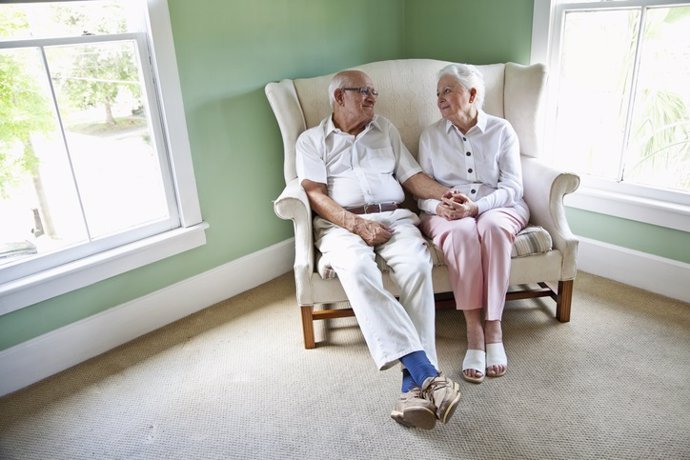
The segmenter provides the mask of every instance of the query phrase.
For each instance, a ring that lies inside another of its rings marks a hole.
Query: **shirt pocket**
[[[352,170],[352,164],[351,151],[347,150],[343,150],[334,154],[329,155],[326,160],[328,175],[332,175],[339,176],[344,174]]]
[[[383,147],[385,148],[373,149],[369,149],[365,152],[364,156],[360,161],[360,166],[371,173],[389,174],[393,174],[394,172],[396,162],[395,155],[391,147]]]

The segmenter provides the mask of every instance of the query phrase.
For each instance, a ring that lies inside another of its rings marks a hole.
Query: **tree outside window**
[[[0,154],[0,267],[20,261],[111,238],[120,241],[122,232],[134,232],[140,236],[148,225],[153,232],[176,227],[175,200],[171,182],[165,179],[167,166],[158,117],[148,109],[157,105],[148,91],[141,51],[147,49],[140,36],[129,32],[127,2],[101,0],[89,2],[57,2],[41,4],[0,5],[0,51]]]

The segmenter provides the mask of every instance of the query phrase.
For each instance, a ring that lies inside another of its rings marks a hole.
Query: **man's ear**
[[[473,102],[476,97],[477,92],[476,88],[472,88],[471,87],[470,92],[469,102]]]
[[[337,104],[342,105],[343,103],[343,99],[344,93],[342,89],[338,88],[334,90],[334,99]]]

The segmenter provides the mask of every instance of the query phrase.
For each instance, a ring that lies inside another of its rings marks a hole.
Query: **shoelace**
[[[428,395],[429,400],[436,405],[435,401],[434,394],[437,390],[445,389],[451,386],[448,379],[442,378],[437,378],[430,383],[426,389],[421,393]],[[450,387],[454,390],[456,388]]]
[[[423,395],[421,389],[417,387],[412,389],[405,393],[401,394],[401,399],[406,400],[412,399],[415,398],[423,399]]]

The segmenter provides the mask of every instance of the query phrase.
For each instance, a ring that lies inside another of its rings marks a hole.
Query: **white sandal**
[[[507,369],[507,358],[504,347],[502,342],[497,343],[492,343],[486,344],[486,372],[489,377],[500,377],[505,374]],[[506,368],[503,372],[492,375],[488,374],[489,367],[494,366],[502,366],[506,367]]]
[[[474,383],[480,383],[484,380],[486,373],[486,353],[482,350],[472,349],[468,349],[464,358],[462,366],[463,373],[461,374],[465,380]],[[470,369],[480,372],[482,375],[478,377],[470,377],[463,372]]]

